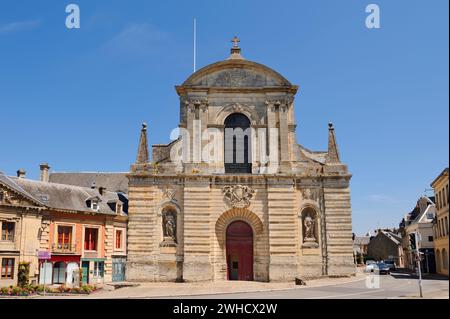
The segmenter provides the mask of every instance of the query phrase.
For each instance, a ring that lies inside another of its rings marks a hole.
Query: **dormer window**
[[[100,204],[99,204],[101,200],[99,197],[95,196],[93,197],[89,197],[91,198],[86,199],[86,206],[92,210],[94,211],[98,211],[100,207]]]
[[[121,214],[123,211],[123,207],[121,203],[117,203],[116,206],[116,212],[117,214]]]
[[[99,204],[97,200],[92,200],[91,203],[91,209],[97,211],[99,210]]]

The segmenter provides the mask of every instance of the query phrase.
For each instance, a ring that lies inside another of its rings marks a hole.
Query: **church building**
[[[292,281],[296,278],[307,278],[336,275],[351,275],[355,273],[352,243],[352,228],[349,184],[351,176],[345,164],[341,163],[333,125],[328,123],[328,151],[312,151],[297,143],[295,116],[295,98],[298,88],[281,75],[267,66],[247,60],[242,55],[235,36],[230,56],[225,60],[206,66],[192,74],[182,85],[175,87],[180,100],[179,138],[170,143],[153,145],[150,160],[147,142],[147,125],[143,123],[136,162],[132,164],[129,174],[128,247],[126,281],[198,281],[221,280]]]

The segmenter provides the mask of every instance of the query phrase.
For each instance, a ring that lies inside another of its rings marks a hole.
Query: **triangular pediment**
[[[30,207],[38,207],[42,205],[40,205],[24,195],[17,191],[4,186],[4,185],[0,184],[0,206],[2,205],[7,206]]]

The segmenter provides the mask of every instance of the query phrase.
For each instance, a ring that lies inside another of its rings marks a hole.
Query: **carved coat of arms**
[[[250,201],[253,197],[255,190],[248,186],[238,185],[233,186],[226,186],[222,189],[225,196],[231,205],[231,206],[239,208],[245,208],[250,205]]]

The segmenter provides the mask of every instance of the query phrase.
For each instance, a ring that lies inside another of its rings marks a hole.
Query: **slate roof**
[[[382,233],[388,238],[398,245],[400,245],[402,241],[402,237],[397,234],[393,234],[395,233],[389,231],[381,230]]]
[[[85,172],[77,173],[62,172],[58,173],[51,173],[49,177],[49,181],[53,183],[57,183],[90,188],[94,182],[97,188],[101,187],[105,187],[107,191],[116,192],[128,193],[128,179],[125,172],[110,173],[106,172]]]
[[[0,184],[2,184],[7,188],[8,188],[14,192],[19,194],[30,200],[36,204],[40,206],[44,206],[45,204],[34,197],[13,180],[4,174],[4,173],[0,172]]]
[[[368,245],[370,241],[370,236],[356,236],[354,240],[354,245]]]
[[[117,215],[114,203],[125,200],[120,195],[114,192],[104,191],[101,196],[98,189],[94,189],[85,187],[38,181],[15,177],[11,177],[0,174],[0,183],[3,183],[7,187],[12,189],[31,200],[49,208],[62,211],[84,212],[96,214]],[[99,211],[92,210],[87,204],[86,201],[94,197],[99,197]]]

